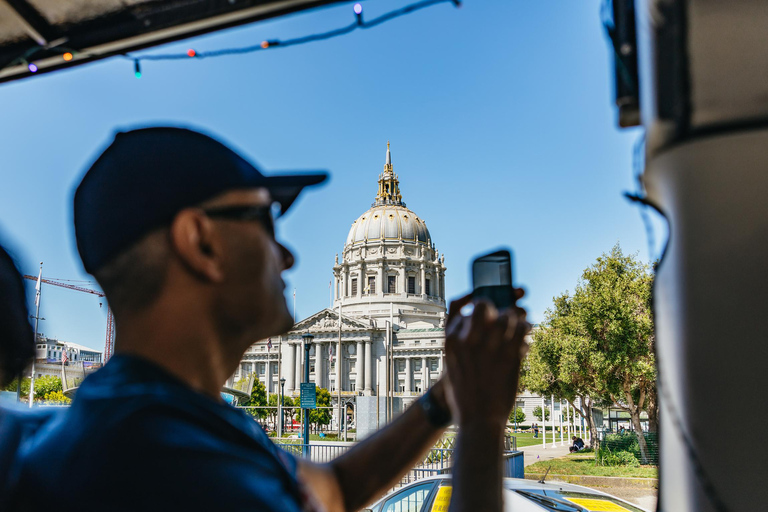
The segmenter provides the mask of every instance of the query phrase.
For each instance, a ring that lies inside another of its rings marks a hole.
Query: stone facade
[[[299,322],[286,334],[267,340],[257,341],[245,354],[234,380],[255,372],[266,386],[269,393],[278,392],[280,378],[285,377],[285,394],[297,396],[303,376],[303,334],[314,335],[310,349],[310,380],[331,392],[335,403],[341,397],[343,401],[354,402],[355,396],[396,396],[397,409],[408,405],[437,381],[443,371],[446,309],[444,277],[446,269],[443,256],[437,251],[424,221],[406,207],[400,191],[398,177],[393,171],[389,142],[384,169],[378,178],[378,189],[373,205],[352,223],[340,260],[337,254],[334,266],[334,308],[322,310]]]

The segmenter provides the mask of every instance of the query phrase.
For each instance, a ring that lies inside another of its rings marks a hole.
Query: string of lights
[[[142,77],[141,61],[165,61],[213,58],[232,55],[244,54],[273,49],[290,47],[334,38],[348,34],[359,29],[369,29],[405,15],[442,3],[451,3],[457,8],[461,6],[461,0],[423,0],[391,11],[370,20],[363,19],[363,7],[361,3],[354,4],[353,11],[355,18],[354,22],[348,25],[328,31],[284,40],[276,39],[262,41],[257,44],[243,47],[227,48],[208,51],[198,51],[192,48],[182,53],[138,55],[125,54],[121,57],[133,61],[134,75],[137,79]],[[25,64],[31,73],[35,73],[39,70],[32,58],[35,52],[45,47],[38,47],[30,50],[13,62]],[[45,49],[54,49],[61,52],[61,58],[65,61],[71,61],[79,52],[73,49],[60,46],[55,48],[46,47]]]

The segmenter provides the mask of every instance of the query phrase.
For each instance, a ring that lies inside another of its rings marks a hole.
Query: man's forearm
[[[476,422],[461,426],[459,430],[453,467],[453,484],[450,512],[466,512],[470,511],[497,512],[502,511],[502,489],[501,485],[502,465],[503,427],[495,422]]]
[[[372,501],[391,488],[398,479],[419,461],[425,451],[430,448],[439,437],[444,429],[436,427],[429,422],[425,413],[419,404],[415,404],[393,422],[330,463],[344,497],[344,508],[350,511],[357,510]]]

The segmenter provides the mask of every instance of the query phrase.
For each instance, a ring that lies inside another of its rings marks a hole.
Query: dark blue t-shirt
[[[5,510],[10,489],[12,469],[17,461],[18,454],[24,444],[30,441],[36,433],[46,423],[52,420],[62,412],[59,408],[39,409],[30,409],[25,406],[14,405],[10,406],[0,407],[0,511]]]
[[[273,444],[255,421],[243,412],[196,392],[154,364],[137,357],[118,355],[82,384],[68,413],[45,426],[20,455],[21,460],[14,484],[13,506],[21,510],[43,510],[52,507],[59,512],[99,510],[118,511],[287,511],[300,511],[302,501],[296,475],[296,460]]]

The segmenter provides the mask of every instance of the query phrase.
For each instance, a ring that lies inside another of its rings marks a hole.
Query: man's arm
[[[498,315],[494,307],[484,303],[477,304],[472,317],[462,318],[458,311],[471,300],[468,296],[451,303],[446,340],[447,375],[430,389],[439,405],[449,408],[459,426],[453,481],[452,511],[501,510],[501,462],[504,427],[516,393],[524,337],[529,329],[523,309],[515,308]],[[299,463],[299,478],[328,512],[354,511],[369,503],[392,487],[395,482],[420,459],[444,431],[430,422],[423,408],[417,403],[389,425],[328,464]],[[518,297],[522,297],[522,290],[518,290]]]
[[[448,329],[446,340],[446,362],[450,385],[447,391],[447,398],[459,427],[453,470],[453,488],[450,507],[451,512],[487,511],[499,512],[503,509],[502,490],[502,442],[507,418],[515,399],[518,384],[520,365],[526,349],[524,337],[531,328],[525,319],[525,311],[516,307],[499,314],[492,305],[479,302],[470,318],[458,318]]]
[[[304,485],[310,488],[314,497],[330,512],[358,510],[389,490],[407,471],[415,465],[440,436],[444,429],[436,427],[429,421],[423,408],[416,403],[391,423],[328,464],[315,464],[304,461],[299,462],[299,477]],[[438,403],[446,407],[444,382],[442,378],[430,390]]]

